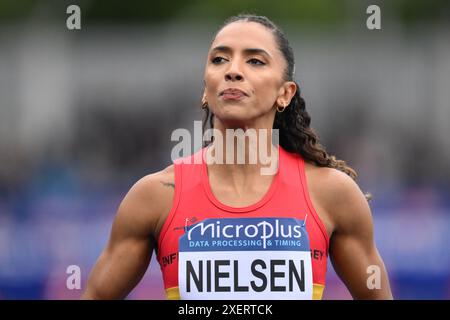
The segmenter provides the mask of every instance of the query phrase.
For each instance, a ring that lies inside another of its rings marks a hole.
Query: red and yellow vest
[[[305,175],[304,159],[297,154],[288,152],[279,146],[279,165],[270,187],[262,199],[251,205],[243,207],[230,207],[220,202],[212,193],[209,183],[206,163],[197,159],[203,159],[207,147],[202,149],[193,155],[174,161],[175,181],[175,194],[172,208],[161,230],[158,242],[157,256],[162,272],[167,299],[230,299],[239,300],[256,299],[260,300],[293,299],[321,299],[325,283],[329,239],[325,228],[310,200]]]

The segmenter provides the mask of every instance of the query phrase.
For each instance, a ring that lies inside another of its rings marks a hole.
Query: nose
[[[225,79],[228,81],[241,81],[243,78],[241,74],[233,72],[227,72],[225,76]]]
[[[238,67],[236,62],[232,64],[225,74],[225,80],[228,81],[241,81],[243,80],[243,76]]]

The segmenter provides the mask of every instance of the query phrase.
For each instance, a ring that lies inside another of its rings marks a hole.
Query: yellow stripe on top
[[[313,300],[321,300],[325,286],[321,284],[313,284]],[[178,287],[174,287],[170,288],[166,288],[166,296],[168,300],[179,300],[180,298]]]
[[[166,296],[168,300],[180,300],[180,296],[178,287],[171,287],[173,288],[168,288],[164,291],[166,291]]]
[[[321,284],[313,284],[313,300],[321,300],[322,298],[323,293],[324,289],[325,286]]]

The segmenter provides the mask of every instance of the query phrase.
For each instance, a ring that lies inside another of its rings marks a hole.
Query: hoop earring
[[[286,106],[282,106],[278,105],[277,106],[276,108],[277,112],[281,113],[285,111],[284,110],[286,109]],[[280,108],[281,106],[281,110]]]

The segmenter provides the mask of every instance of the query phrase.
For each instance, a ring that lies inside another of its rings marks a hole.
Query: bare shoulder
[[[350,227],[355,223],[359,223],[361,219],[370,219],[370,209],[365,196],[356,182],[352,178],[342,171],[332,168],[324,167],[320,167],[310,163],[305,163],[305,168],[310,195],[313,201],[321,210],[325,220],[327,221],[333,231],[343,226]]]
[[[122,201],[119,207],[117,218],[122,220],[124,225],[129,225],[135,234],[140,234],[144,237],[151,235],[156,238],[167,214],[170,210],[174,193],[175,183],[173,164],[162,170],[145,176],[140,179],[131,187]]]
[[[174,182],[174,166],[170,165],[162,170],[145,176],[138,180],[132,188],[136,188],[136,190],[146,193],[148,197],[154,194],[154,193],[149,194],[145,192],[149,189],[149,188],[156,192],[160,191],[164,193],[164,190],[168,190],[160,187],[165,186],[172,186],[173,188]]]

